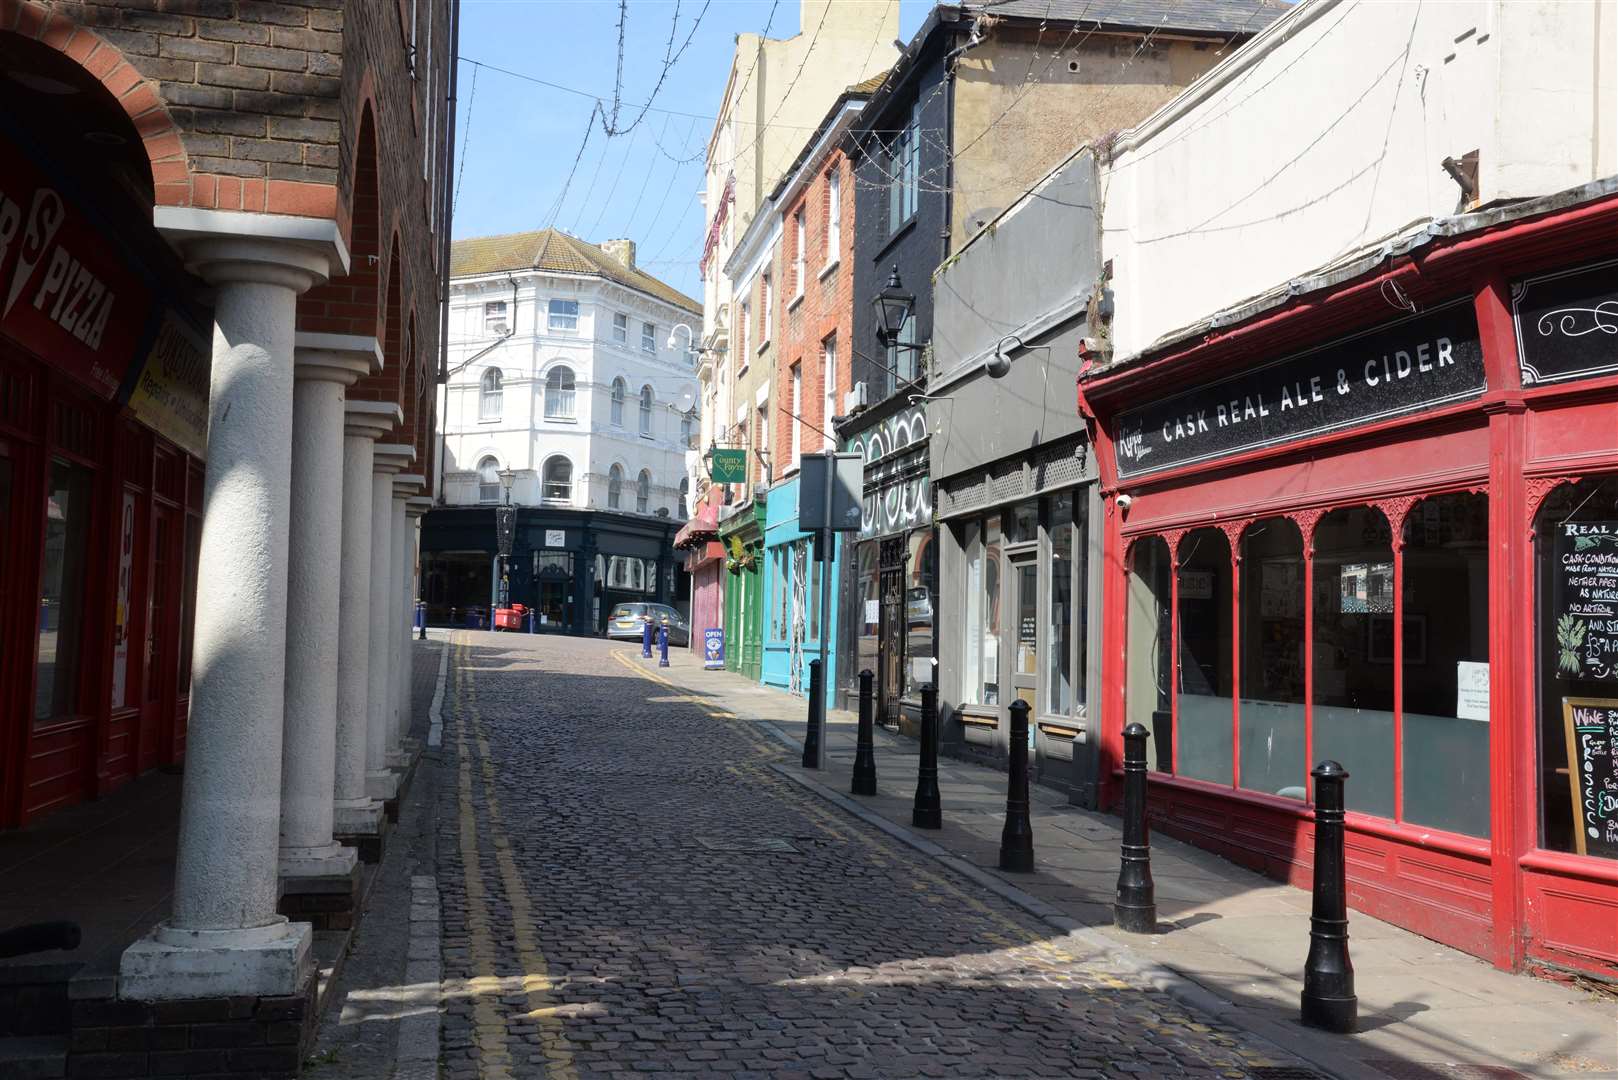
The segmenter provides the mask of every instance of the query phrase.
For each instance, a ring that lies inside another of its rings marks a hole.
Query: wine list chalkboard
[[[1576,851],[1581,855],[1593,855],[1618,859],[1618,699],[1563,697],[1562,701],[1568,752]]]
[[[1555,526],[1553,599],[1556,618],[1555,631],[1558,650],[1556,675],[1566,679],[1618,680],[1618,521],[1563,522]]]

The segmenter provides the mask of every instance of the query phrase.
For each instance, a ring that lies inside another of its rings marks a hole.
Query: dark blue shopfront
[[[685,571],[674,557],[672,541],[682,521],[613,512],[517,506],[511,553],[504,561],[510,600],[536,611],[536,631],[588,635],[604,633],[606,616],[616,604],[635,601],[664,603],[685,611]],[[496,506],[437,507],[423,518],[420,578],[430,626],[487,626],[489,613],[498,595],[502,560],[497,553]]]

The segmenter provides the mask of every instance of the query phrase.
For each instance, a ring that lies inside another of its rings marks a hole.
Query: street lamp
[[[905,324],[913,314],[915,303],[915,295],[903,289],[898,268],[896,262],[892,267],[888,283],[874,298],[872,302],[876,314],[878,335],[884,346],[891,348],[897,345]]]
[[[666,344],[666,348],[673,349],[677,347],[676,332],[683,329],[687,335],[687,341],[686,352],[691,353],[697,352],[694,347],[695,333],[692,327],[684,323],[677,323],[671,329]]]
[[[505,505],[510,505],[510,497],[516,474],[514,470],[507,468],[498,471],[497,475],[504,491],[504,499]]]
[[[498,606],[504,608],[510,607],[509,556],[514,533],[514,509],[511,505],[510,497],[516,474],[514,470],[506,468],[498,471],[497,475],[504,492],[504,504],[495,508],[497,532],[497,550],[499,558],[500,576],[498,591]]]

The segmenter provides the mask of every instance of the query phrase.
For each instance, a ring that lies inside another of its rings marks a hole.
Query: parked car
[[[667,625],[670,647],[687,647],[690,641],[690,626],[686,619],[675,609],[666,605],[654,603],[627,603],[618,605],[610,613],[607,624],[606,635],[608,639],[642,641],[643,623],[649,618],[653,621],[655,645],[655,628]]]

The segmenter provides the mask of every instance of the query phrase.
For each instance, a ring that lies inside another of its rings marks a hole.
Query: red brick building
[[[375,856],[409,762],[405,627],[415,571],[414,522],[431,498],[433,420],[446,267],[457,0],[117,0],[0,0],[0,384],[0,648],[0,866],[58,811],[89,799],[136,798],[153,769],[186,762],[170,915],[136,943],[98,937],[88,921],[80,951],[54,955],[27,997],[48,1007],[16,1010],[0,990],[0,1035],[74,1035],[74,1069],[99,1075],[296,1071],[300,1046],[268,1043],[269,1025],[313,1017],[310,930],[302,895],[322,895],[321,926],[349,925],[357,849]],[[263,1025],[209,1062],[105,1046],[149,1047],[168,1016],[145,1003],[224,996],[264,1002]],[[79,957],[113,957],[112,1003],[66,1005],[65,969]],[[86,864],[84,884],[52,901],[55,917],[74,919],[100,867]],[[142,1027],[149,1035],[80,1039],[78,1028]]]

